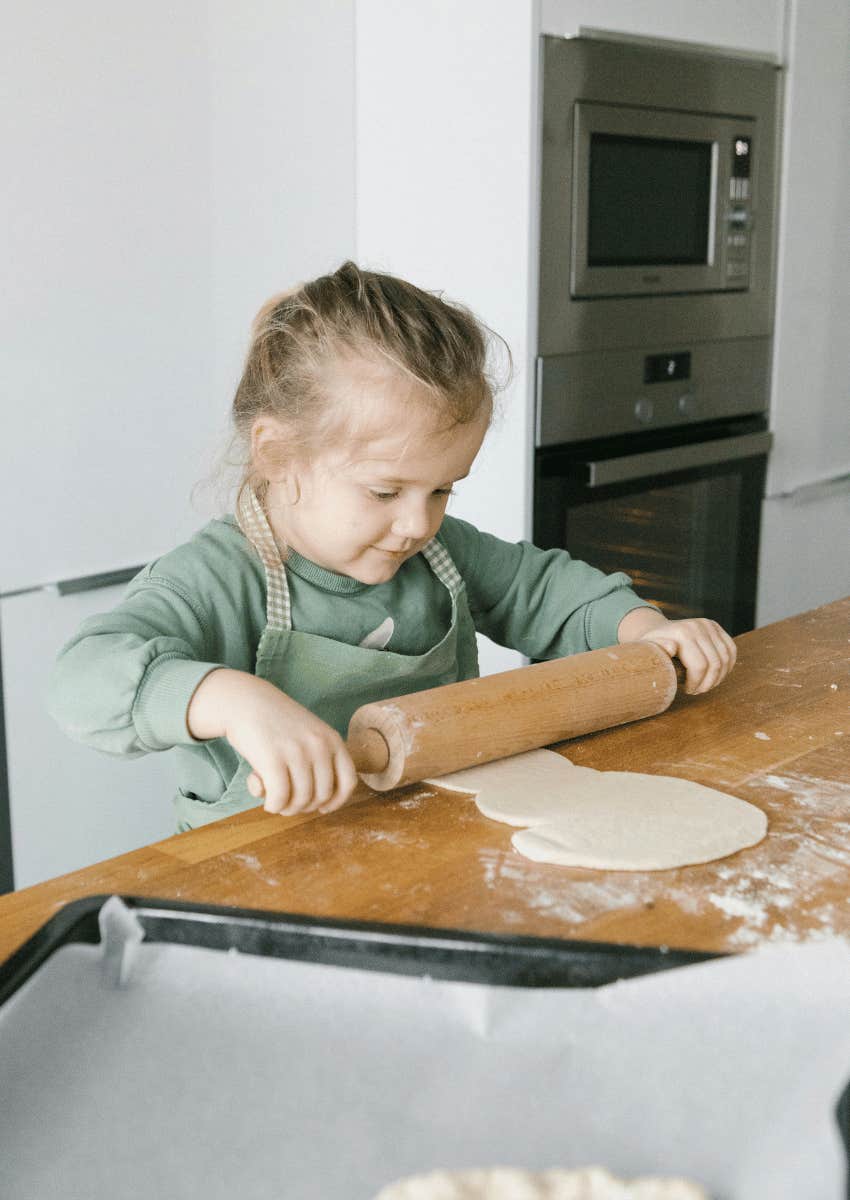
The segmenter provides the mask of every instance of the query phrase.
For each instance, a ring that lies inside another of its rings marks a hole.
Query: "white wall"
[[[250,322],[268,296],[327,271],[354,254],[354,5],[338,0],[253,0],[246,4],[209,0],[210,102],[208,134],[210,149],[212,357],[214,404],[222,432],[248,344]]]

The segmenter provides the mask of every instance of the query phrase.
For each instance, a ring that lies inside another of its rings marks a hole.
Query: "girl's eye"
[[[399,494],[397,491],[380,491],[376,489],[369,489],[370,494],[375,500],[382,501],[389,501],[396,498]],[[454,488],[436,489],[433,495],[444,496],[450,496],[454,494]]]

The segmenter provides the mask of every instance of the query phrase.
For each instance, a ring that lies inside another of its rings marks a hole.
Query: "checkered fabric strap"
[[[255,548],[265,568],[267,584],[267,603],[266,610],[267,625],[273,629],[291,630],[291,604],[286,574],[278,547],[262,506],[253,489],[245,487],[241,494],[237,510],[237,520],[241,530]]]
[[[279,550],[261,503],[253,490],[247,488],[242,491],[237,510],[237,520],[240,528],[255,548],[265,568],[267,583],[267,623],[270,628],[291,630],[291,603],[286,574]],[[462,583],[461,577],[447,551],[436,539],[431,539],[421,551],[437,578],[453,596],[457,595]]]
[[[453,561],[444,546],[435,539],[428,542],[423,548],[421,552],[439,581],[448,589],[452,596],[457,596],[462,584],[462,579]]]

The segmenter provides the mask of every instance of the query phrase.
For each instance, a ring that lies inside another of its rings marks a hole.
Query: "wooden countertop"
[[[711,951],[742,950],[766,941],[794,941],[850,933],[850,598],[740,636],[738,666],[720,688],[702,697],[679,696],[662,716],[562,744],[559,749],[579,765],[682,776],[727,791],[762,807],[770,820],[768,836],[760,845],[711,864],[658,872],[605,872],[549,866],[526,860],[510,847],[511,827],[482,817],[472,799],[421,785],[378,796],[363,788],[347,807],[334,815],[281,818],[256,809],[0,898],[0,962],[66,903],[86,895],[117,893],[349,919]]]

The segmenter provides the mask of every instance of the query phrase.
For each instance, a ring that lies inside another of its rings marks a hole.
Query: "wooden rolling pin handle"
[[[390,749],[385,739],[377,729],[369,727],[363,727],[353,733],[347,741],[347,747],[358,773],[362,775],[380,773],[386,770],[390,762]]]

